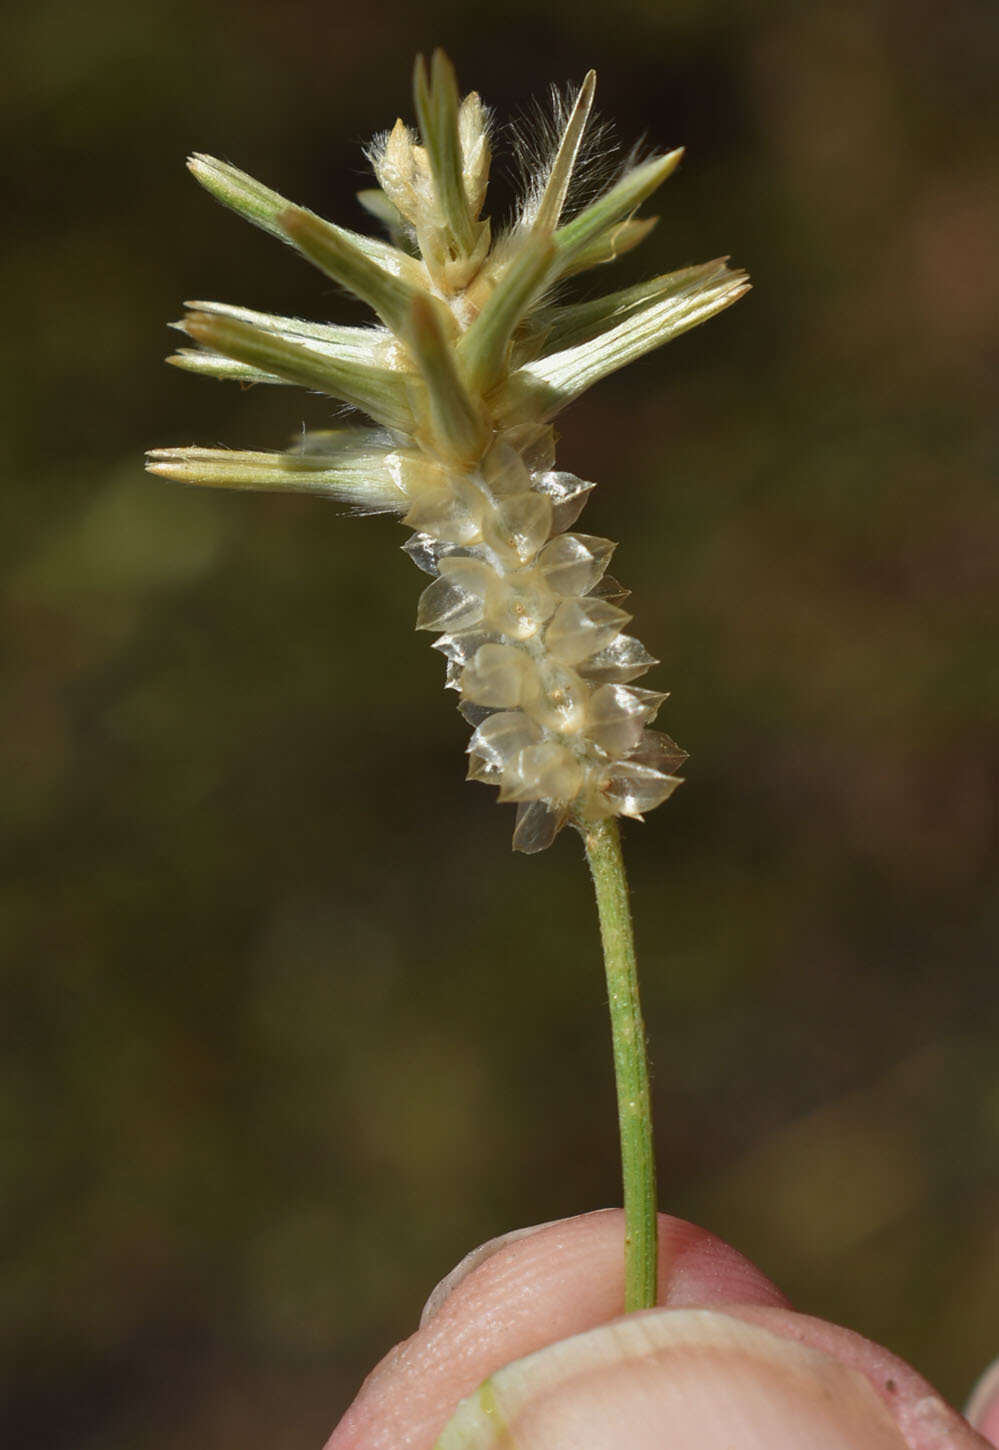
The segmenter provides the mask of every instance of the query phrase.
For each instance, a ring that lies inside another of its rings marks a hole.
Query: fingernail
[[[434,1287],[421,1312],[420,1323],[421,1328],[431,1321],[460,1283],[475,1269],[502,1249],[512,1243],[567,1221],[566,1219],[558,1219],[541,1224],[511,1231],[487,1241],[471,1251]]]
[[[966,1418],[975,1429],[994,1444],[999,1445],[999,1359],[996,1359],[985,1371],[979,1379],[970,1397],[966,1411]]]
[[[547,1348],[500,1370],[461,1405],[439,1439],[437,1450],[493,1450],[514,1445],[522,1450],[744,1450],[907,1450],[905,1439],[865,1377],[822,1352],[724,1314],[705,1310],[662,1310],[630,1316]]]

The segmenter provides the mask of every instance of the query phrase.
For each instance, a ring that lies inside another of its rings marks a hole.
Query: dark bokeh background
[[[603,483],[585,525],[622,540],[617,562],[671,698],[664,723],[692,752],[688,783],[669,806],[627,833],[653,1052],[664,1207],[701,1220],[757,1258],[802,1307],[886,1340],[958,1399],[999,1343],[999,1069],[996,971],[997,439],[990,417],[999,347],[996,267],[999,14],[991,0],[727,3],[431,5],[41,0],[8,16],[4,159],[13,175],[4,292],[4,873],[1,897],[9,1042],[0,1085],[6,1230],[0,1358],[13,1367],[12,1443],[57,1449],[318,1447],[368,1363],[413,1324],[426,1291],[467,1249],[492,1233],[618,1200],[612,1083],[592,907],[574,838],[533,860],[510,855],[511,812],[462,778],[465,731],[412,617],[420,584],[391,521],[349,521],[318,501],[189,492],[143,476],[141,449],[181,442],[277,447],[324,408],[292,390],[241,391],[163,368],[181,298],[210,297],[304,315],[348,315],[319,275],[212,203],[184,173],[185,153],[210,149],[318,210],[360,226],[361,141],[408,109],[411,54],[440,42],[503,118],[594,63],[620,135],[689,149],[661,198],[662,223],[622,280],[730,252],[757,286],[734,311],[603,385],[563,418],[563,464]]]

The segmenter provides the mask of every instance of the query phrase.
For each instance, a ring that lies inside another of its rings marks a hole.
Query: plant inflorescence
[[[648,728],[666,696],[634,684],[657,661],[627,630],[626,590],[606,572],[615,544],[573,529],[594,485],[555,467],[554,416],[597,380],[732,304],[747,284],[723,259],[683,269],[589,301],[562,301],[559,290],[566,279],[612,260],[641,241],[654,223],[634,213],[678,165],[680,150],[633,165],[567,220],[566,206],[591,120],[595,76],[589,73],[511,223],[495,234],[482,214],[490,166],[489,117],[476,93],[460,98],[450,61],[438,50],[429,70],[419,61],[414,84],[419,136],[401,120],[369,147],[378,187],[361,193],[362,203],[385,227],[390,240],[375,239],[324,221],[222,162],[198,154],[188,164],[196,177],[216,198],[287,243],[373,309],[376,325],[348,327],[267,315],[223,303],[195,302],[180,327],[193,343],[170,360],[190,371],[238,381],[299,384],[351,405],[373,421],[305,435],[288,451],[270,454],[198,448],[160,449],[151,454],[151,471],[192,484],[315,491],[369,512],[396,512],[414,532],[404,548],[432,580],[418,601],[417,628],[439,634],[434,646],[446,657],[446,680],[471,726],[469,777],[499,787],[499,800],[517,803],[514,846],[527,852],[544,849],[569,819],[582,826],[616,815],[639,816],[669,797],[685,754],[668,736]]]

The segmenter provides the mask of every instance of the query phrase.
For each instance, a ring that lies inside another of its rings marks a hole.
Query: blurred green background
[[[633,588],[637,631],[664,663],[648,681],[674,691],[662,722],[693,753],[684,790],[627,838],[653,1052],[663,1207],[703,1222],[759,1260],[800,1305],[888,1342],[959,1400],[999,1342],[999,1019],[996,982],[996,435],[999,11],[990,0],[852,0],[525,5],[225,3],[40,0],[7,12],[4,154],[13,183],[2,277],[5,315],[3,808],[6,1049],[0,1082],[6,1254],[0,1301],[12,1444],[80,1450],[318,1447],[372,1360],[413,1327],[425,1293],[469,1247],[493,1233],[619,1201],[611,1067],[592,905],[575,838],[532,860],[510,854],[511,810],[463,780],[466,731],[412,617],[421,583],[390,520],[350,520],[317,500],[188,492],[142,474],[143,448],[188,442],[270,448],[327,416],[315,397],[210,383],[162,367],[182,298],[208,297],[306,316],[346,318],[350,310],[317,273],[209,201],[182,167],[193,148],[223,155],[304,204],[358,227],[363,140],[409,111],[410,60],[440,42],[503,120],[593,64],[622,140],[688,146],[686,163],[661,194],[658,231],[619,271],[620,282],[730,252],[756,285],[735,310],[604,384],[562,419],[562,465],[602,483],[584,526],[622,540],[615,568]]]

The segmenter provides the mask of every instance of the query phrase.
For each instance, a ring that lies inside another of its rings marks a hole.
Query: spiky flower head
[[[150,471],[191,484],[317,492],[366,512],[394,512],[414,531],[404,549],[433,580],[420,597],[416,627],[434,632],[462,713],[473,727],[468,777],[498,786],[500,800],[517,803],[514,846],[528,852],[544,849],[568,820],[582,826],[615,815],[638,817],[671,795],[684,754],[667,735],[648,729],[666,696],[633,684],[657,661],[626,631],[625,590],[606,573],[614,543],[571,530],[594,485],[555,468],[554,416],[599,379],[726,308],[747,290],[746,278],[723,259],[691,267],[583,303],[561,300],[564,279],[612,260],[641,241],[655,222],[635,213],[680,162],[681,150],[630,165],[588,205],[566,217],[591,115],[596,76],[586,76],[548,158],[513,219],[495,238],[482,214],[490,164],[488,115],[475,92],[461,99],[451,63],[437,50],[429,67],[417,60],[413,92],[419,133],[400,120],[368,150],[378,186],[359,198],[388,231],[388,242],[347,230],[300,208],[226,163],[198,154],[188,164],[196,177],[217,199],[288,244],[370,307],[378,319],[371,327],[347,327],[267,315],[223,303],[195,302],[179,327],[194,344],[169,360],[190,371],[247,383],[294,384],[323,393],[364,413],[372,422],[304,436],[289,452],[261,453],[195,448],[158,449],[150,455]]]

